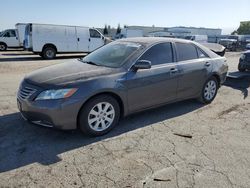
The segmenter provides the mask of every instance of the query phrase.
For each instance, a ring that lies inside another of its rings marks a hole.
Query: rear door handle
[[[206,66],[208,67],[212,64],[210,62],[206,62],[205,65]]]
[[[175,73],[178,72],[178,69],[174,68],[171,68],[170,71],[173,75]]]
[[[80,38],[77,38],[78,42],[80,41]]]

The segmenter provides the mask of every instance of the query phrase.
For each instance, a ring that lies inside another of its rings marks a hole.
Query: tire
[[[242,68],[241,64],[239,62],[238,66],[238,70],[241,72],[243,72],[247,69]]]
[[[7,49],[7,45],[4,43],[0,43],[0,51],[6,51]]]
[[[48,46],[50,47],[45,47],[42,52],[42,58],[45,59],[54,59],[56,56],[56,49],[53,47],[52,47]]]
[[[91,136],[99,136],[103,135],[107,133],[118,124],[120,117],[120,108],[119,104],[116,99],[109,95],[100,95],[95,97],[86,103],[81,110],[79,114],[78,123],[78,125],[81,131],[85,134]],[[105,110],[105,106],[106,108],[108,110]]]
[[[204,104],[208,104],[212,102],[215,98],[217,94],[218,89],[219,87],[218,80],[213,76],[214,77],[210,77],[205,83],[202,89],[201,95],[199,99],[199,101],[203,103]]]

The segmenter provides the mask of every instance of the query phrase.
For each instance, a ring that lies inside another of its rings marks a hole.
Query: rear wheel
[[[201,95],[199,99],[202,103],[208,104],[212,102],[216,96],[217,94],[219,84],[218,83],[217,79],[214,77],[212,77],[208,79],[205,83],[203,87]]]
[[[56,51],[54,47],[48,46],[50,47],[45,47],[42,52],[42,57],[45,59],[54,59],[56,56]]]
[[[6,51],[7,49],[7,45],[3,43],[0,43],[0,51]]]
[[[118,123],[120,116],[120,108],[118,103],[116,99],[111,96],[107,95],[100,95],[92,99],[85,104],[80,112],[79,117],[79,126],[82,132],[88,135],[93,136],[99,136],[103,135],[107,133]]]

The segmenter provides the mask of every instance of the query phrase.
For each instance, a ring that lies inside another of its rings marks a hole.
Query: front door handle
[[[175,73],[178,72],[178,69],[174,68],[171,68],[170,71],[173,75]]]
[[[210,62],[206,62],[205,65],[206,66],[208,67],[212,64]]]
[[[77,38],[78,42],[80,41],[80,38]]]

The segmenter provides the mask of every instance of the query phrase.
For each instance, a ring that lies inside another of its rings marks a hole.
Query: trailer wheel
[[[0,51],[6,51],[7,49],[7,45],[4,43],[0,43]]]
[[[45,59],[54,59],[56,56],[56,49],[54,47],[48,46],[49,47],[45,47],[42,52],[42,58]]]

